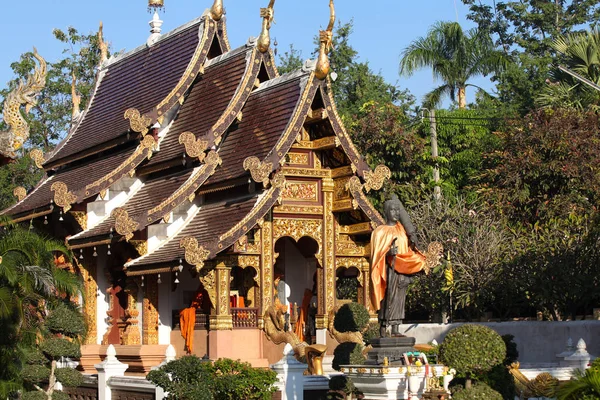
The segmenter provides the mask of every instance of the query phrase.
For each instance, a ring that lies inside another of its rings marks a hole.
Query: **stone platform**
[[[417,350],[413,347],[415,344],[415,338],[409,337],[386,337],[369,340],[369,343],[373,348],[367,355],[366,365],[383,365],[385,357],[387,357],[389,366],[398,366],[403,365],[403,353],[410,352],[414,352]]]

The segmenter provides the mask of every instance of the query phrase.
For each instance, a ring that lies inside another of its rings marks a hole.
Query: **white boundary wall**
[[[513,335],[518,349],[520,363],[541,366],[548,364],[557,364],[560,360],[555,356],[566,350],[568,338],[571,338],[574,347],[581,337],[586,343],[589,354],[593,356],[600,356],[600,321],[596,320],[555,322],[543,321],[518,321],[473,323],[479,325],[485,325],[497,331],[500,335],[509,334]],[[435,339],[438,343],[442,342],[446,334],[453,328],[465,324],[463,323],[442,324],[429,323],[425,324],[404,324],[400,326],[400,332],[407,336],[415,337],[417,343],[428,343]]]

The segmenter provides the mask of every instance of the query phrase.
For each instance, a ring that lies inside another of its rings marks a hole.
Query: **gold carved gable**
[[[273,222],[273,244],[279,239],[285,236],[290,237],[297,241],[301,238],[306,236],[315,239],[319,246],[319,253],[321,252],[322,246],[322,233],[323,223],[322,219],[314,219],[285,218],[281,219],[275,219]]]

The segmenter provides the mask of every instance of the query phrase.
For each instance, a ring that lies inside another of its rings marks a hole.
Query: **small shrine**
[[[333,311],[347,300],[335,288],[339,279],[354,280],[357,288],[355,299],[373,312],[369,294],[370,234],[384,220],[367,198],[367,192],[380,189],[391,172],[384,165],[372,170],[355,148],[338,115],[332,94],[329,59],[335,15],[333,0],[320,13],[328,28],[320,32],[319,56],[295,72],[278,74],[269,32],[275,15],[274,0],[257,12],[258,37],[230,46],[222,0],[216,0],[201,16],[167,33],[161,32],[162,21],[155,12],[148,40],[132,51],[109,56],[100,30],[98,35],[102,52],[94,92],[85,110],[74,104],[72,128],[51,154],[29,153],[46,175],[31,192],[17,190],[18,202],[2,212],[18,222],[27,222],[68,244],[76,258],[64,264],[84,279],[83,307],[89,328],[80,364],[90,374],[112,344],[121,360],[129,365],[128,373],[146,373],[163,360],[167,346],[173,345],[178,356],[189,353],[216,359],[222,357],[241,359],[260,367],[278,362],[286,343],[301,357],[308,345],[331,354],[337,343],[328,332]],[[25,130],[16,120],[10,129],[22,136]],[[163,1],[149,1],[149,8],[161,9]]]

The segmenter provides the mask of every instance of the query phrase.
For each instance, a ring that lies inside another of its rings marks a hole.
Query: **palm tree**
[[[459,108],[466,108],[466,86],[474,86],[483,91],[480,87],[466,82],[477,76],[484,76],[502,71],[506,66],[508,62],[504,54],[496,50],[489,35],[484,34],[474,28],[465,33],[459,23],[453,22],[444,22],[440,21],[433,25],[426,36],[416,39],[403,51],[400,63],[400,74],[410,76],[417,70],[427,67],[432,68],[434,78],[443,81],[442,85],[425,95],[425,105],[434,108],[439,105],[443,96],[449,96],[453,102],[458,99]]]
[[[70,256],[70,251],[61,243],[9,222],[4,218],[0,223],[4,224],[0,229],[0,394],[0,398],[7,398],[9,394],[20,388],[19,374],[24,349],[35,344],[40,334],[39,322],[44,317],[49,304],[57,301],[60,293],[70,297],[80,293],[81,284],[77,276],[56,266],[54,259],[55,254],[60,253]]]
[[[578,32],[557,38],[552,45],[553,49],[563,56],[561,60],[568,69],[587,79],[596,85],[600,84],[600,29],[594,29],[587,32]],[[600,92],[560,70],[556,70],[551,73],[550,79],[536,100],[536,105],[544,107],[552,107],[556,106],[576,108],[582,110],[586,108],[598,109],[600,101]]]
[[[600,370],[593,368],[589,368],[584,372],[579,369],[574,371],[574,378],[564,384],[558,389],[557,396],[558,400],[583,400],[587,399],[591,400],[600,398]]]

